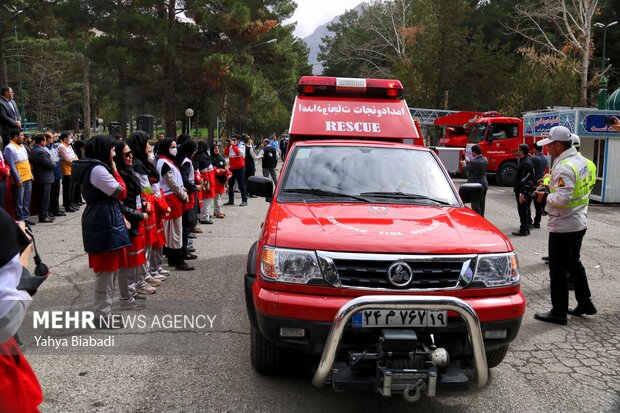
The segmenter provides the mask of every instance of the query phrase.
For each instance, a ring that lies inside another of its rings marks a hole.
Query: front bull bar
[[[488,381],[488,370],[485,349],[479,320],[476,313],[471,306],[459,298],[446,296],[441,297],[433,296],[392,296],[378,295],[376,296],[364,296],[353,299],[341,307],[335,317],[323,351],[319,365],[314,375],[312,382],[314,386],[321,387],[330,375],[339,345],[345,328],[354,314],[361,311],[371,309],[402,310],[418,309],[423,310],[444,310],[456,312],[463,318],[467,326],[469,339],[473,348],[474,363],[476,371],[476,386],[484,386]]]

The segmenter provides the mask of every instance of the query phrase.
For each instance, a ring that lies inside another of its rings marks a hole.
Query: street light
[[[602,23],[595,23],[594,25],[595,27],[599,27],[604,29],[603,49],[602,56],[602,68],[601,72],[604,72],[605,68],[605,63],[606,37],[606,32],[608,28],[618,23],[618,21],[614,21],[606,25]]]
[[[277,42],[278,40],[279,39],[275,38],[257,44],[251,45],[245,47],[244,50],[246,50],[262,45],[267,44],[271,44]]]
[[[188,107],[185,111],[185,115],[188,119],[188,132],[191,136],[191,118],[193,117],[194,113],[193,109],[189,108]]]

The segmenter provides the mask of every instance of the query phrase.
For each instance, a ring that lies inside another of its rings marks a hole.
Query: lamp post
[[[185,115],[188,119],[188,133],[191,137],[191,118],[193,117],[194,113],[193,109],[189,108],[188,107],[185,111]]]
[[[618,21],[614,21],[606,25],[602,23],[595,23],[594,26],[596,27],[603,28],[604,34],[603,40],[602,61],[602,67],[601,71],[602,73],[605,69],[605,65],[606,37],[606,32],[608,28],[618,23]]]

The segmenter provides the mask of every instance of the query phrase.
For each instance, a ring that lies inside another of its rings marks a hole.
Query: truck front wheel
[[[508,350],[508,345],[507,345],[485,353],[486,355],[488,368],[492,368],[498,366],[502,362],[506,355]]]
[[[513,162],[504,162],[500,167],[497,172],[496,176],[496,180],[499,185],[506,186],[514,186],[516,180],[517,172],[517,164]]]
[[[276,344],[265,338],[257,328],[251,326],[251,364],[256,371],[262,374],[270,375],[279,372],[281,368],[282,351]]]

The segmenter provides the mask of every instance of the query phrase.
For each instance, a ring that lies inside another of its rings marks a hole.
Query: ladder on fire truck
[[[435,120],[438,118],[446,116],[450,114],[459,112],[460,111],[448,110],[435,109],[419,108],[411,108],[410,106],[409,110],[413,118],[418,120],[421,125],[433,125]]]

